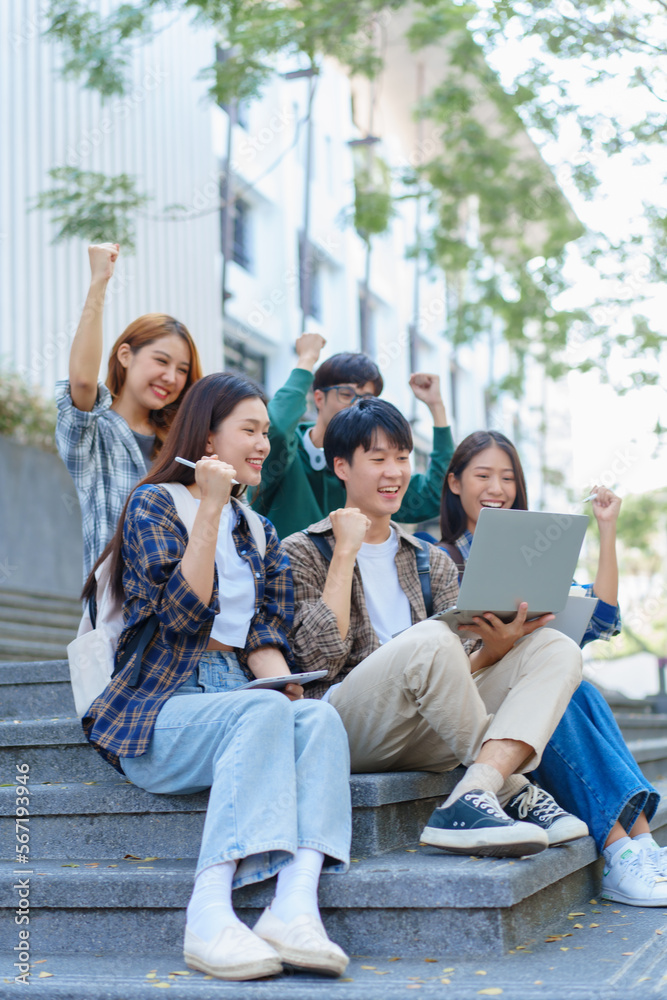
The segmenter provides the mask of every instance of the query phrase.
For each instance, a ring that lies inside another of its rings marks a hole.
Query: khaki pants
[[[342,718],[350,742],[352,772],[419,769],[446,772],[461,763],[468,766],[475,761],[484,742],[494,739],[521,740],[533,748],[534,754],[521,766],[525,773],[535,768],[570,699],[581,680],[582,663],[580,647],[561,633],[544,627],[524,638],[497,663],[472,675],[469,660],[459,640],[443,622],[425,621],[406,631],[368,656],[339,684],[331,687],[330,701]]]

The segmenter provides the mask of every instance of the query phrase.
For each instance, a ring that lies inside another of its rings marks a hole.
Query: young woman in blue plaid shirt
[[[522,784],[506,810],[526,820],[550,824],[550,838],[559,825],[556,803],[542,789],[554,796],[558,804],[585,821],[605,859],[601,893],[604,898],[639,906],[666,906],[667,882],[656,880],[667,875],[667,859],[651,836],[649,823],[661,799],[634,761],[608,705],[594,685],[584,680],[573,696],[533,775],[539,786]],[[441,503],[441,544],[448,550],[455,546],[464,565],[469,553],[479,512],[483,507],[528,509],[525,479],[518,454],[512,443],[498,431],[478,431],[465,438],[455,451],[448,470]],[[622,501],[606,487],[596,487],[592,507],[600,531],[600,556],[595,582],[584,589],[598,600],[581,646],[596,639],[609,639],[620,632],[620,614],[617,601],[618,571],[615,548],[617,519]],[[501,628],[503,623],[485,624],[482,628]]]
[[[200,361],[192,337],[184,325],[167,314],[147,314],[132,322],[114,344],[109,359],[106,385],[98,381],[103,349],[102,319],[107,286],[112,277],[119,252],[118,244],[107,243],[89,247],[91,284],[70,352],[69,379],[56,383],[56,397],[58,409],[56,439],[58,450],[74,481],[81,509],[84,547],[84,579],[113,534],[122,508],[132,487],[144,477],[164,441],[176,411],[188,387],[201,376]]]
[[[293,616],[293,592],[290,565],[273,526],[262,517],[267,549],[261,557],[240,497],[247,486],[258,486],[269,447],[266,401],[254,381],[220,372],[201,379],[188,391],[152,472],[131,492],[113,541],[112,586],[124,599],[124,630],[117,645],[120,653],[144,620],[157,615],[158,629],[144,653],[138,678],[132,658],[89,709],[82,723],[90,743],[132,782],[156,794],[188,793],[211,788],[192,897],[188,906],[184,950],[188,965],[224,979],[252,979],[282,971],[282,962],[330,974],[341,974],[347,964],[347,955],[328,939],[318,911],[317,888],[322,865],[339,872],[348,866],[351,829],[348,741],[339,717],[330,705],[303,698],[303,687],[289,683],[284,690],[236,690],[253,677],[290,676],[293,659],[287,639]],[[231,889],[277,875],[275,898],[251,932],[234,914]],[[189,534],[169,493],[160,484],[181,482],[198,506]],[[177,455],[196,462],[194,471],[174,461]]]

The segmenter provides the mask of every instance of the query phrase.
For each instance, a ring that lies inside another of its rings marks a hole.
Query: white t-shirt
[[[398,632],[411,626],[412,620],[410,604],[406,595],[400,586],[395,561],[395,557],[398,551],[399,541],[396,531],[392,526],[389,537],[385,542],[378,544],[363,543],[357,556],[357,562],[360,570],[367,608],[372,626],[382,644],[388,641]]]
[[[229,502],[224,507],[221,515],[216,548],[215,560],[218,573],[218,580],[220,611],[215,617],[210,638],[229,646],[243,648],[246,642],[250,624],[255,612],[255,584],[251,566],[238,555],[232,534],[238,515]]]

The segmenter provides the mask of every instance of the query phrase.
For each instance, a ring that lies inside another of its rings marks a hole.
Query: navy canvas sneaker
[[[497,798],[492,792],[476,789],[465,793],[448,807],[441,807],[434,810],[421,836],[421,842],[457,854],[467,854],[500,857],[517,857],[538,853],[548,848],[548,838],[545,831],[535,824],[513,820],[500,808]]]
[[[565,843],[588,835],[589,831],[585,822],[562,809],[554,799],[543,788],[528,782],[504,807],[507,815],[514,819],[536,824],[547,833],[549,846]]]

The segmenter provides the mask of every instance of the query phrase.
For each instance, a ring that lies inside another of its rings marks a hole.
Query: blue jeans
[[[298,847],[307,847],[323,852],[328,871],[344,871],[348,868],[351,831],[348,741],[341,721],[333,706],[309,699],[292,702],[282,693],[270,690],[234,691],[247,680],[233,653],[209,652],[203,656],[198,669],[161,708],[148,751],[139,757],[120,759],[129,781],[151,792],[166,794],[195,792],[211,788],[196,872],[226,860],[239,860],[233,888],[266,879],[292,860]]]
[[[574,694],[558,726],[543,753],[540,765],[531,776],[555,798],[559,806],[585,820],[600,852],[617,820],[626,831],[630,830],[642,811],[652,819],[661,797],[644,776],[627,747],[621,732],[605,699],[591,683],[584,680]]]

